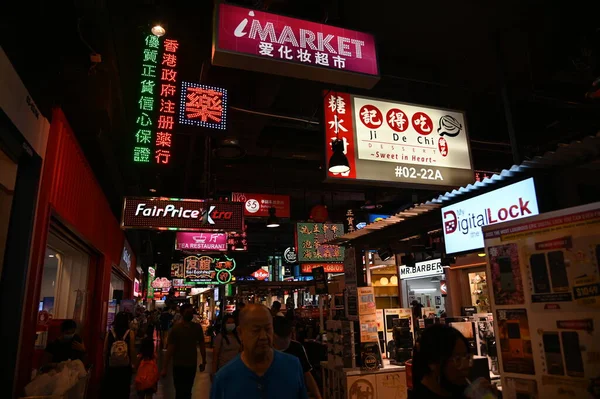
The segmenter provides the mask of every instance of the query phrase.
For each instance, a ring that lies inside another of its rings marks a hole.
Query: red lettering
[[[523,215],[524,217],[526,211],[528,215],[533,213],[528,209],[528,207],[530,201],[523,202],[523,198],[519,198],[519,204],[522,217]]]
[[[519,215],[519,213],[514,213],[513,215],[513,208],[516,212],[518,210],[518,206],[516,205],[512,205],[509,209],[509,213],[512,218],[517,218]]]
[[[494,220],[492,216],[491,209],[489,208],[488,207],[487,212],[488,216],[489,224],[492,224],[498,222],[498,220]]]
[[[508,217],[508,213],[507,209],[503,208],[500,208],[498,212],[498,215],[499,219],[503,221],[507,219]]]

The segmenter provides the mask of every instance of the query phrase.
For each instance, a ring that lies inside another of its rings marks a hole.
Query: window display
[[[477,307],[477,313],[489,313],[490,311],[487,282],[486,275],[485,271],[478,272],[468,273],[468,277],[470,286],[471,299],[472,305]]]

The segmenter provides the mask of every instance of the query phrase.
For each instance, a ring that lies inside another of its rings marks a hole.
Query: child
[[[158,369],[154,349],[154,342],[152,338],[147,337],[142,341],[139,358],[139,366],[135,380],[135,384],[139,399],[152,399],[153,395],[157,390],[157,385],[159,377]]]

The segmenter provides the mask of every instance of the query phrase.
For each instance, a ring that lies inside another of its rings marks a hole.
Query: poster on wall
[[[117,299],[113,299],[108,301],[107,316],[107,330],[108,332],[111,328],[114,321],[117,310]]]
[[[505,244],[507,245],[494,246],[489,248],[489,262],[491,270],[492,289],[494,293],[494,297],[497,305],[520,305],[524,303],[523,283],[520,269],[518,247],[516,244]]]
[[[322,243],[333,240],[344,234],[344,224],[318,223],[297,223],[296,228],[296,243],[298,258],[298,262],[342,262],[344,259],[344,248],[336,245],[325,245]]]
[[[493,261],[492,248],[510,247],[510,263],[518,265],[518,270],[511,266],[522,280],[523,299],[522,306],[507,305],[505,298],[495,299],[497,289],[492,290],[492,304],[498,319],[496,324],[501,367],[507,375],[502,374],[505,397],[600,398],[600,335],[597,330],[600,320],[600,202],[540,215],[525,219],[484,228],[485,242],[489,260],[488,269],[494,279],[502,279],[502,272],[493,274],[493,267],[499,260]],[[502,281],[493,283],[502,287]],[[530,349],[532,360],[528,359]]]

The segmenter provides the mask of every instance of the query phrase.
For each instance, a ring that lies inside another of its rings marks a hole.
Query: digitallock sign
[[[442,208],[442,215],[444,227],[444,241],[447,255],[478,249],[484,247],[484,239],[482,231],[483,226],[522,218],[539,214],[536,192],[533,177],[507,186],[449,206]]]
[[[260,72],[272,73],[300,78],[371,89],[380,79],[374,37],[369,34],[313,22],[296,19],[257,10],[248,9],[224,3],[217,5],[214,27],[212,62],[214,65],[238,68]]]
[[[244,226],[243,204],[228,202],[182,199],[142,197],[126,197],[123,205],[122,228],[127,229],[179,230],[188,231],[242,231]]]
[[[337,138],[343,142],[343,150],[349,161],[350,171],[346,173],[337,173],[327,172],[327,180],[332,181],[358,181],[363,182],[408,184],[434,188],[462,186],[473,182],[473,169],[465,119],[463,112],[369,98],[329,91],[325,93],[324,99],[326,136],[325,140],[327,160],[333,155],[332,141]]]

